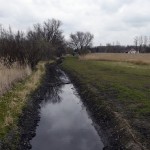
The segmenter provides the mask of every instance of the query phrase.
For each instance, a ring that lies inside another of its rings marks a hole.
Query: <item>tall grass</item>
[[[15,62],[17,63],[13,63],[11,67],[8,68],[7,66],[3,65],[3,63],[0,63],[0,96],[10,89],[13,85],[14,83],[23,79],[27,76],[31,74],[31,70],[29,66],[28,65],[24,66],[20,66],[19,63]]]
[[[39,62],[35,69],[29,77],[22,81],[25,81],[23,82],[19,82],[14,85],[11,89],[1,96],[0,97],[0,141],[10,130],[10,129],[14,128],[15,129],[17,124],[18,116],[19,118],[20,114],[28,99],[30,94],[37,89],[41,82],[41,80],[45,74],[46,69],[45,64],[48,62],[44,61],[46,62]],[[12,73],[14,77],[14,82],[12,82],[12,84],[15,82],[24,78],[29,74],[31,73],[31,69],[27,66],[23,68],[18,65],[19,64],[14,64],[14,66],[10,69],[12,69]],[[6,67],[2,66],[3,67],[5,68]],[[18,73],[18,74],[16,73],[17,71]],[[11,77],[12,79],[12,74]],[[10,84],[10,86],[9,89],[11,86]]]
[[[131,62],[137,64],[150,64],[150,54],[134,54],[118,53],[91,53],[93,54],[89,54],[82,56],[80,56],[80,59],[83,60],[93,60],[106,61],[104,60],[109,61],[116,61]]]

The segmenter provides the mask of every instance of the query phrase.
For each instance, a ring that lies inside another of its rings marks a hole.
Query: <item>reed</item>
[[[11,67],[6,67],[8,66],[3,65],[3,63],[0,63],[0,95],[4,94],[7,91],[12,87],[14,83],[23,79],[29,75],[31,74],[31,70],[29,66],[28,65],[22,66],[18,64],[20,63],[15,62],[17,63],[13,63]]]

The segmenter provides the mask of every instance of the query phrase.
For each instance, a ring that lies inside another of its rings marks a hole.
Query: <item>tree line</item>
[[[109,43],[106,44],[106,46],[104,46],[100,44],[100,46],[93,47],[89,50],[94,53],[96,52],[99,53],[126,53],[132,49],[135,49],[137,52],[142,53],[150,53],[150,37],[146,36],[136,36],[134,39],[134,44],[132,45],[126,45],[128,46],[121,45],[117,40],[116,44],[114,44],[115,42],[113,44]]]
[[[134,42],[135,48],[136,50],[142,53],[146,52],[150,52],[150,37],[146,36],[137,36],[134,38]]]
[[[0,27],[0,61],[6,65],[9,66],[15,62],[17,61],[18,62],[22,65],[29,64],[33,69],[37,63],[41,60],[48,60],[66,53],[66,52],[69,48],[71,53],[73,53],[73,50],[77,49],[79,53],[85,53],[88,48],[92,46],[92,41],[94,37],[91,33],[87,32],[79,32],[79,31],[73,34],[71,32],[70,37],[71,38],[67,41],[66,42],[64,37],[63,32],[61,29],[62,22],[59,20],[53,19],[49,19],[41,24],[38,23],[32,26],[34,27],[25,33],[21,31],[13,32],[11,28],[7,29],[6,29],[1,26]]]
[[[68,53],[68,52],[73,54],[75,52],[79,54],[84,54],[89,52],[103,52],[108,53],[106,52],[117,53],[122,53],[126,52],[132,48],[133,48],[140,52],[150,52],[150,38],[149,38],[145,36],[138,36],[134,38],[134,45],[132,46],[121,46],[119,42],[116,43],[116,45],[107,44],[106,46],[102,46],[102,45],[96,47],[92,47],[94,36],[94,35],[89,32],[83,32],[79,31],[70,34],[70,39],[67,41],[65,40],[62,29],[61,30],[62,23],[60,20],[52,19],[48,19],[48,20],[43,22],[42,24],[38,23],[34,25],[33,25],[32,29],[30,29],[25,33],[19,30],[15,32],[12,31],[11,27],[8,28],[10,29],[6,29],[1,26],[0,27],[0,61],[6,65],[9,66],[15,62],[17,61],[18,62],[22,65],[28,64],[33,68],[35,67],[37,63],[41,60],[48,60],[53,58],[62,56],[64,54]]]
[[[32,29],[28,30],[26,34],[21,31],[13,32],[10,26],[9,29],[4,29],[1,25],[0,28],[0,59],[5,65],[9,66],[16,61],[20,63],[21,65],[28,64],[33,68],[34,68],[37,63],[41,60],[46,60],[51,58],[55,56],[61,55],[64,51],[66,42],[65,42],[62,30],[60,28],[62,24],[61,21],[53,19],[49,19],[42,24],[35,24]]]

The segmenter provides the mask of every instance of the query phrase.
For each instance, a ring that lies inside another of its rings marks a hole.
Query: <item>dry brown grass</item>
[[[27,76],[31,74],[31,70],[29,66],[27,65],[23,67],[21,66],[17,63],[15,63],[9,68],[5,66],[1,63],[0,64],[0,95],[4,94],[7,91],[11,88],[14,83],[23,79]]]
[[[45,64],[48,62],[40,62],[37,66],[35,71],[33,71],[31,75],[22,82],[18,82],[12,89],[7,92],[2,96],[0,96],[0,138],[5,137],[3,136],[7,133],[11,126],[16,126],[16,122],[20,113],[22,112],[22,108],[26,105],[26,102],[31,93],[36,90],[39,86],[41,82],[41,80],[45,73]],[[25,72],[25,70],[20,69],[23,71],[19,77],[24,77],[23,73],[26,73],[27,76],[27,72]],[[16,68],[16,70],[15,73],[17,70]]]
[[[83,60],[91,60],[106,61],[116,61],[127,62],[131,62],[137,64],[150,64],[150,54],[134,54],[118,53],[91,53],[93,54],[89,54],[82,56],[80,56],[80,59]]]

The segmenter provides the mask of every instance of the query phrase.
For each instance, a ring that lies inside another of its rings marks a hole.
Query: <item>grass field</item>
[[[106,61],[118,61],[127,62],[131,62],[137,64],[150,64],[150,54],[134,54],[118,53],[91,53],[93,54],[88,54],[80,57],[81,60],[99,60],[103,61],[101,60]]]
[[[25,79],[19,82],[15,83],[15,84],[11,89],[1,96],[0,97],[0,139],[4,137],[12,127],[16,127],[18,117],[22,111],[23,107],[25,107],[26,103],[27,100],[30,95],[39,85],[41,81],[42,80],[40,80],[45,73],[45,67],[44,67],[46,62],[41,62],[37,65],[37,69],[34,71],[33,71],[31,75]],[[17,70],[16,68],[15,72],[13,68],[12,73],[12,74],[9,75],[15,74],[16,75]],[[5,75],[9,72],[11,71],[9,69]],[[7,79],[6,77],[6,81],[7,83]],[[20,72],[23,73],[24,71]],[[20,78],[20,74],[18,73],[19,75]],[[16,76],[17,78],[18,76],[18,75]],[[12,78],[12,76],[9,77]],[[19,70],[17,71],[19,72]]]
[[[150,128],[150,65],[136,65],[138,64],[116,61],[102,61],[93,61],[93,58],[87,59],[85,55],[84,59],[72,58],[66,58],[63,63],[63,67],[70,72],[80,80],[82,84],[86,85],[92,89],[97,91],[97,96],[99,97],[99,101],[96,101],[97,105],[104,103],[116,112],[119,112],[123,117],[129,121],[131,126],[140,134],[142,135],[143,141],[149,140]]]

